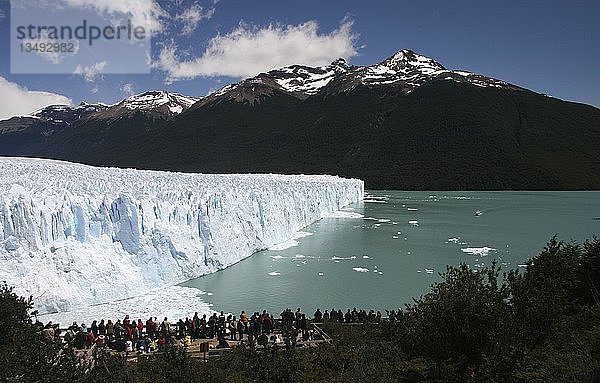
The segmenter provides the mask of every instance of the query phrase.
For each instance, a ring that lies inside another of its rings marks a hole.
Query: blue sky
[[[600,34],[600,1],[427,1],[303,1],[183,0],[173,1],[151,0],[53,0],[74,12],[96,12],[99,17],[110,19],[129,11],[127,16],[138,24],[151,23],[158,31],[151,38],[151,68],[148,74],[105,74],[110,65],[102,65],[102,58],[94,65],[82,65],[66,74],[19,74],[11,72],[10,54],[11,34],[11,3],[6,0],[0,0],[0,93],[4,106],[0,117],[28,113],[23,110],[54,102],[98,102],[113,103],[131,94],[159,88],[199,97],[245,77],[280,66],[294,64],[323,65],[341,56],[357,66],[374,64],[405,48],[433,58],[449,69],[462,69],[490,76],[562,99],[600,106],[600,49],[598,45]]]

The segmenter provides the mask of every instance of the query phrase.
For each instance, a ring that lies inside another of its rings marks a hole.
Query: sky
[[[102,102],[112,104],[128,96],[150,90],[160,89],[201,97],[226,85],[271,69],[294,64],[317,66],[326,65],[341,56],[353,65],[372,65],[385,59],[401,49],[409,49],[434,59],[449,69],[461,69],[500,79],[553,97],[600,107],[600,2],[596,0],[572,1],[431,0],[426,2],[397,0],[371,1],[324,1],[172,0],[12,0],[0,0],[0,118],[29,113],[46,105],[56,103]],[[100,26],[117,25],[125,20],[145,29],[145,39],[116,44],[116,40],[77,41],[77,52],[86,53],[88,58],[74,54],[55,55],[15,52],[17,44],[33,40],[17,40],[17,27],[32,23],[36,25],[57,25],[62,22],[80,22],[83,18]],[[47,10],[33,11],[44,4],[52,4]]]

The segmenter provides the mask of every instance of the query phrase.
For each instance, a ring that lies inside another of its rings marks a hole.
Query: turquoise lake
[[[310,235],[297,239],[298,245],[281,250],[262,251],[222,271],[182,283],[209,293],[204,296],[214,309],[230,312],[268,310],[277,315],[282,309],[300,307],[311,316],[316,308],[345,310],[353,307],[378,310],[397,308],[426,292],[448,265],[457,265],[462,262],[476,269],[489,265],[494,259],[505,269],[519,268],[528,258],[537,254],[555,233],[564,241],[582,241],[600,233],[600,192],[432,192],[368,191],[363,202],[344,207],[345,217],[324,218],[302,230]]]

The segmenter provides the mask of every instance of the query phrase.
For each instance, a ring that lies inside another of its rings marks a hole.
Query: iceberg
[[[172,285],[223,269],[258,251],[266,249],[289,240],[302,228],[354,202],[363,201],[364,181],[324,175],[229,174],[225,175],[178,173],[159,171],[94,167],[54,160],[23,158],[0,158],[0,279],[15,287],[18,294],[32,296],[40,313],[58,312],[137,296],[149,290]]]

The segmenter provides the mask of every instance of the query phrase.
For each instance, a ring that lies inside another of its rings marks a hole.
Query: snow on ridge
[[[130,110],[148,110],[157,108],[166,104],[172,114],[179,114],[200,99],[176,93],[163,91],[149,91],[141,94],[133,95],[123,100],[120,104]]]
[[[25,296],[32,295],[40,312],[62,311],[139,295],[150,289],[167,286],[222,269],[258,251],[290,239],[298,230],[350,203],[362,200],[364,189],[363,181],[334,176],[310,175],[240,174],[236,175],[194,174],[128,169],[103,168],[52,160],[17,158],[0,158],[0,279],[16,287],[17,292]]]

